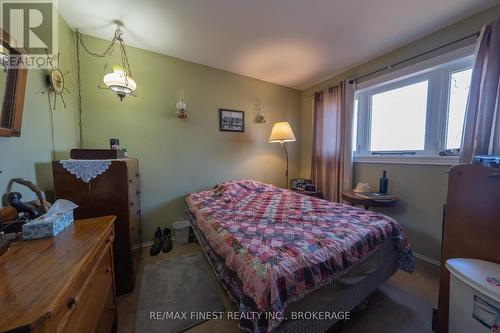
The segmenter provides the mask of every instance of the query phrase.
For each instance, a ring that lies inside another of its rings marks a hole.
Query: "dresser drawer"
[[[114,291],[110,289],[106,298],[106,304],[103,310],[100,315],[95,333],[109,333],[112,331],[113,323],[115,320],[115,316]]]
[[[109,300],[102,295],[111,295],[114,304],[113,283],[112,256],[111,246],[112,244],[112,235],[101,246],[94,260],[91,260],[90,269],[84,269],[71,289],[58,311],[56,312],[54,317],[58,332],[77,332],[82,333],[95,331],[98,319],[103,312],[109,308]]]

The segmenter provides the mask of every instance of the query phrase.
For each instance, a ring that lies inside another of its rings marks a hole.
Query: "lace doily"
[[[112,162],[111,160],[77,160],[71,159],[69,160],[60,160],[60,164],[69,172],[74,175],[76,178],[88,183],[93,179],[103,173],[108,169]]]

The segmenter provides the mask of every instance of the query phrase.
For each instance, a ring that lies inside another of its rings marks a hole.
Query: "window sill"
[[[373,155],[365,156],[356,155],[353,157],[353,161],[359,163],[380,163],[397,164],[401,164],[442,165],[447,165],[451,166],[459,163],[459,156],[371,156]]]

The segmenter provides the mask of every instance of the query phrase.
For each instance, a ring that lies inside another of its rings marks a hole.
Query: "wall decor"
[[[265,123],[266,121],[264,112],[264,108],[263,104],[259,103],[255,105],[257,106],[256,107],[257,111],[254,121],[257,123]]]
[[[0,137],[19,137],[21,134],[22,116],[24,105],[25,92],[27,75],[27,69],[20,67],[8,67],[9,54],[22,57],[25,53],[21,48],[17,48],[10,44],[8,35],[4,31],[0,29],[0,87],[2,87],[0,90]]]
[[[219,109],[219,120],[220,122],[219,127],[220,131],[239,132],[245,132],[245,120],[243,111],[224,109]]]
[[[63,104],[64,108],[66,108],[66,104],[64,98],[63,93],[66,92],[70,95],[70,91],[65,87],[65,83],[64,76],[70,72],[67,70],[64,74],[61,69],[54,63],[53,59],[49,57],[48,60],[51,67],[50,69],[42,69],[45,73],[47,86],[41,93],[43,94],[46,93],[48,94],[49,108],[55,110],[56,108],[57,98],[60,97]],[[57,57],[57,63],[60,59],[59,53]],[[51,100],[51,94],[53,94],[53,103]]]
[[[184,100],[184,96],[183,98],[182,94],[179,100],[176,104],[176,109],[178,110],[178,114],[177,117],[182,119],[186,119],[187,117],[187,106]]]

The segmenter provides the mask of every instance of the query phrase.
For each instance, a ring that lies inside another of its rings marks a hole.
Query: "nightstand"
[[[342,199],[348,202],[352,205],[362,205],[366,211],[371,207],[391,207],[395,206],[398,200],[395,196],[379,197],[369,197],[362,193],[356,193],[351,190],[342,192]]]
[[[312,192],[301,190],[296,189],[292,189],[290,190],[296,193],[299,193],[304,195],[314,197],[320,199],[324,199],[323,193],[318,191],[316,192]]]

